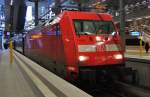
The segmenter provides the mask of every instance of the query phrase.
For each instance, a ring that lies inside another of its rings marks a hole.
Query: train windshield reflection
[[[79,35],[95,35],[108,34],[113,35],[114,32],[116,32],[113,24],[112,21],[103,21],[89,20],[74,20],[74,25],[76,34]]]

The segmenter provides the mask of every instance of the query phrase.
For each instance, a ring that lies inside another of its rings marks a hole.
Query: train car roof
[[[103,13],[89,12],[75,11],[65,11],[63,12],[57,16],[50,20],[48,20],[50,21],[45,24],[48,25],[52,25],[58,23],[62,18],[66,16],[70,18],[71,19],[78,19],[93,20],[107,20],[105,21],[110,20],[112,20],[112,15],[111,15],[107,13]]]
[[[90,20],[100,20],[111,21],[112,19],[112,15],[111,15],[107,13],[102,13],[90,12],[76,11],[65,11],[61,13],[57,16],[51,19],[40,25],[39,25],[36,27],[30,30],[31,31],[36,30],[40,30],[42,26],[54,25],[55,24],[59,23],[62,18],[66,16],[73,20],[77,19]]]
[[[64,11],[64,15],[65,15],[72,19],[87,19],[88,21],[88,19],[92,20],[96,19],[94,20],[106,20],[107,21],[108,20],[112,20],[112,15],[111,15],[107,13],[103,13],[89,12],[75,11]]]

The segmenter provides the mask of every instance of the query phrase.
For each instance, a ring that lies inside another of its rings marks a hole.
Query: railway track
[[[137,71],[137,80],[138,80],[137,84],[144,87],[150,87],[150,61],[148,56],[142,57],[140,57],[136,56],[138,57],[134,56],[128,56],[128,58],[126,58],[126,67],[128,67],[132,68],[132,69]]]
[[[119,93],[112,91],[107,90],[104,90],[100,91],[94,94],[90,94],[94,97],[130,97],[128,96],[127,96],[123,93]]]
[[[118,84],[118,88],[119,88],[125,92],[126,93],[132,95],[132,97],[133,97],[134,94],[134,97],[150,97],[150,90],[144,89],[137,86],[133,86],[125,83],[119,82],[115,82]]]
[[[119,88],[121,87],[117,85],[119,84],[114,83],[116,84],[113,84],[102,89],[101,89],[99,93],[101,94],[96,93],[98,94],[96,95],[93,96],[95,97],[136,97],[134,96],[129,96],[129,94],[128,94]]]
[[[112,84],[109,86],[107,86],[103,88],[95,89],[88,90],[88,93],[92,95],[94,97],[150,97],[150,90],[142,89],[144,88],[139,88],[139,87],[124,83],[117,81],[116,82]]]

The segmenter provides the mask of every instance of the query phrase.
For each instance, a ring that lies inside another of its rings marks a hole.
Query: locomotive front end
[[[122,43],[118,32],[115,29],[115,27],[112,21],[103,21],[85,20],[77,20],[73,23],[75,23],[75,27],[77,36],[78,54],[78,58],[79,66],[101,66],[112,65],[117,64],[115,65],[123,64],[124,62],[124,52],[122,47]]]
[[[125,61],[124,56],[124,51],[122,45],[121,39],[112,21],[98,20],[74,20],[75,31],[77,36],[76,38],[77,40],[77,53],[78,51],[77,58],[80,75],[82,78],[87,79],[92,79],[96,78],[101,75],[102,76],[106,75],[108,76],[110,72],[114,70],[114,68],[119,66],[123,66]]]

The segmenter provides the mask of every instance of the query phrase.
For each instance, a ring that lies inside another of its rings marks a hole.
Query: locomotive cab
[[[94,66],[105,65],[122,64],[124,61],[123,52],[121,46],[121,41],[118,32],[116,31],[112,21],[98,20],[99,21],[91,20],[76,20],[74,21],[75,27],[74,25],[75,29],[77,42],[78,50],[78,57],[79,65],[82,66]]]
[[[93,13],[79,12],[80,13],[74,12],[76,13],[69,13],[69,19],[72,26],[70,26],[70,32],[73,32],[72,35],[73,36],[70,42],[70,44],[66,44],[68,45],[68,63],[70,62],[70,64],[68,64],[68,72],[70,73],[70,76],[77,76],[73,78],[77,78],[81,76],[82,75],[87,79],[85,76],[89,76],[87,75],[90,74],[89,77],[90,76],[98,72],[98,76],[99,74],[99,70],[100,72],[104,70],[104,71],[110,68],[112,68],[111,69],[115,67],[124,65],[125,60],[124,59],[124,51],[123,51],[121,39],[119,33],[112,20],[112,19],[111,15],[102,13],[102,14]],[[72,55],[76,57],[69,56]],[[65,49],[67,49],[67,46],[66,47]],[[74,50],[74,52],[71,51]],[[72,44],[71,42],[72,40]]]

